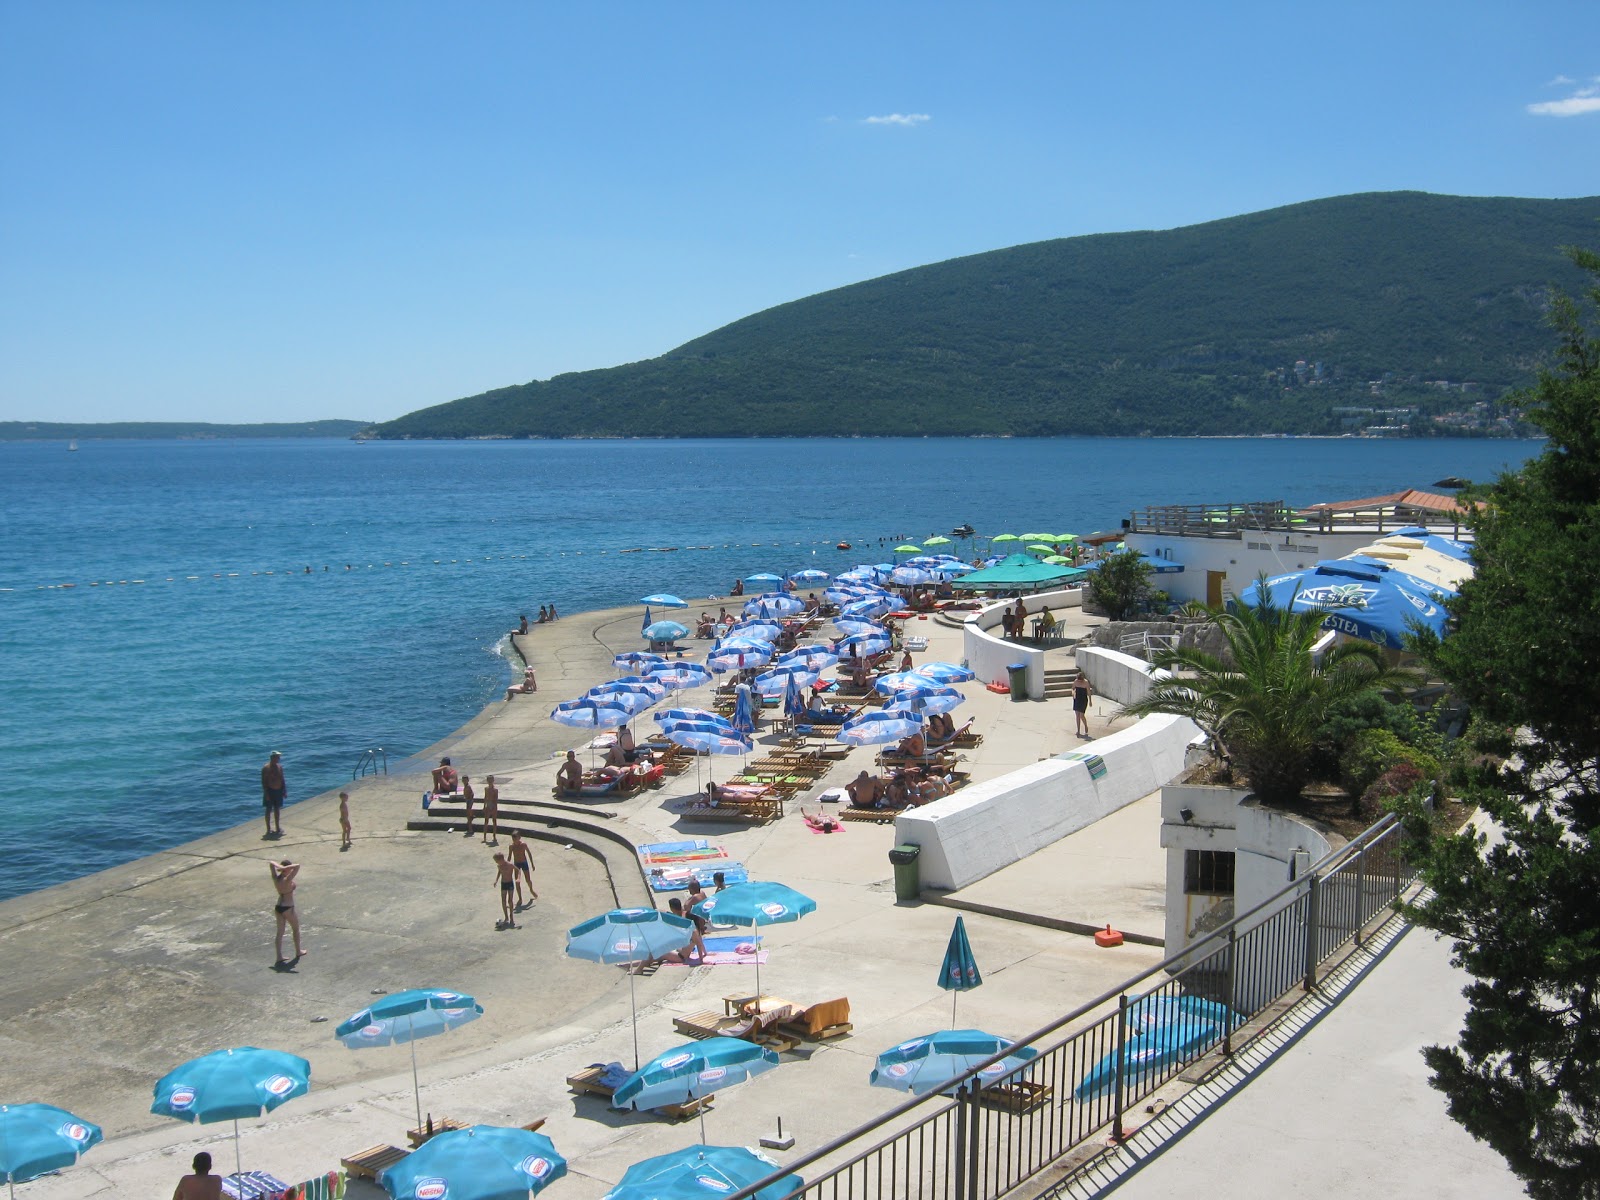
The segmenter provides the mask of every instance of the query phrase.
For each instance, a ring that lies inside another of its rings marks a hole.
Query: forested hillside
[[[373,428],[378,437],[742,436],[915,434],[964,435],[1327,433],[1374,424],[1406,423],[1416,432],[1480,432],[1487,410],[1472,407],[1530,382],[1551,340],[1543,317],[1552,286],[1575,291],[1582,283],[1560,247],[1600,243],[1600,199],[1536,200],[1380,193],[1326,199],[1170,231],[1093,235],[1025,245],[917,268],[775,307],[713,331],[657,359],[512,386],[422,410]]]

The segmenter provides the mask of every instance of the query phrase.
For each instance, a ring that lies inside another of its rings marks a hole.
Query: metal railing
[[[357,762],[352,774],[352,780],[359,779],[368,774],[388,774],[386,752],[382,747],[364,750]]]
[[[745,1200],[783,1176],[800,1173],[807,1184],[793,1195],[813,1200],[987,1200],[1004,1195],[1104,1130],[1120,1141],[1123,1115],[1200,1058],[1217,1051],[1230,1056],[1236,1031],[1293,990],[1314,988],[1320,966],[1361,934],[1374,917],[1393,906],[1416,875],[1403,853],[1401,827],[1391,814],[1265,901],[1171,957],[1068,1013],[953,1081],[943,1093],[909,1100],[727,1198]],[[995,1068],[1020,1046],[1037,1052],[1023,1067]]]

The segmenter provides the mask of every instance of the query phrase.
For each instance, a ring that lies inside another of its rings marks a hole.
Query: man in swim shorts
[[[493,775],[487,775],[485,781],[485,788],[483,798],[483,815],[484,823],[483,840],[487,845],[493,835],[493,844],[498,844],[498,789]]]
[[[471,837],[473,829],[473,806],[476,796],[475,792],[470,782],[470,776],[461,775],[461,793],[465,804],[466,814],[466,836]]]
[[[531,876],[533,868],[531,858],[531,850],[528,844],[523,838],[520,830],[513,830],[509,851],[509,857],[516,874],[516,901],[518,910],[525,906],[522,889],[525,880],[531,900],[538,900],[538,892],[534,890]]]
[[[497,929],[517,928],[514,920],[515,868],[502,852],[496,851],[493,856],[496,868],[496,880],[500,892],[502,919],[497,924]]]
[[[341,830],[341,850],[348,850],[351,846],[351,825],[349,811],[349,799],[348,792],[342,790],[339,795],[339,819]]]
[[[566,754],[566,758],[559,769],[557,777],[559,788],[565,792],[576,793],[581,790],[583,778],[583,770],[581,764],[577,759],[574,751],[569,750]]]
[[[269,760],[261,769],[261,779],[263,794],[263,805],[267,836],[281,836],[281,809],[287,794],[285,777],[279,752],[272,751]]]

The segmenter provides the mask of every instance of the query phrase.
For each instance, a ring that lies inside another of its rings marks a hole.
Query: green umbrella
[[[894,553],[907,553],[916,554],[921,553],[921,547],[916,545],[909,544],[905,544],[894,548]]]
[[[952,539],[941,535],[936,535],[925,539],[924,540],[923,546],[931,546],[952,544]]]
[[[1068,564],[1070,560],[1060,555],[1050,555],[1042,559],[1043,562],[1050,565],[1064,565]]]
[[[1021,540],[1017,535],[1009,534],[1002,534],[994,536],[989,540],[993,543],[1004,542],[1015,542]]]
[[[1059,542],[1065,542],[1076,541],[1079,535],[1072,533],[1063,533],[1055,536],[1054,541]]]
[[[1054,540],[1054,535],[1050,533],[1036,533],[1024,533],[1019,536],[1019,540],[1031,542],[1038,541],[1050,541]]]
[[[1050,545],[1040,543],[1038,544],[1031,544],[1026,548],[1031,552],[1042,554],[1052,554],[1054,551],[1054,547]]]

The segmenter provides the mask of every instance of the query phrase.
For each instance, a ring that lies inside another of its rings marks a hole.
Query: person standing
[[[1073,685],[1073,707],[1075,718],[1077,736],[1087,740],[1090,736],[1087,719],[1089,701],[1093,691],[1086,675],[1080,671]]]
[[[491,833],[493,837],[493,844],[498,844],[498,792],[493,775],[487,775],[485,782],[485,789],[483,797],[483,817],[485,824],[483,838],[484,844],[490,844]]]
[[[515,869],[502,852],[496,851],[493,856],[496,868],[496,881],[500,892],[502,919],[497,924],[496,929],[516,928],[514,919]]]
[[[261,771],[264,816],[267,837],[281,836],[281,810],[287,794],[286,782],[280,752],[273,751]]]
[[[277,964],[281,965],[287,961],[283,954],[283,940],[286,927],[291,931],[294,949],[294,962],[303,957],[301,934],[296,907],[297,877],[302,867],[285,858],[282,862],[269,861],[269,869],[277,896],[275,907]]]
[[[516,873],[516,893],[518,910],[525,907],[522,888],[526,880],[530,900],[538,900],[538,893],[534,889],[531,876],[533,869],[530,846],[523,839],[521,830],[513,830],[509,850],[509,856]]]
[[[211,1174],[212,1156],[203,1151],[196,1154],[192,1161],[193,1173],[185,1176],[180,1180],[174,1193],[173,1200],[220,1200],[222,1193],[222,1177]]]
[[[473,831],[473,805],[476,798],[475,792],[470,782],[470,777],[466,775],[461,775],[461,793],[465,804],[466,816],[466,836],[470,838]]]
[[[347,791],[341,791],[339,795],[339,820],[342,838],[340,851],[348,851],[352,846],[349,807],[349,797]]]

